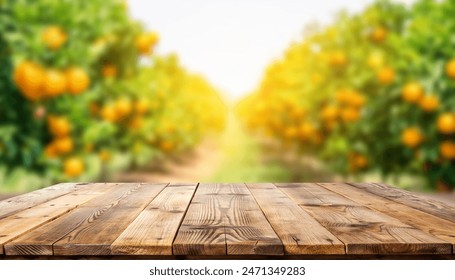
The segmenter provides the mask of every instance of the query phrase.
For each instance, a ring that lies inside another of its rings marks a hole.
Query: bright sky
[[[299,39],[306,24],[316,21],[329,24],[338,10],[343,9],[353,12],[362,10],[371,0],[319,0],[315,1],[301,0],[167,0],[163,1],[135,0],[129,0],[129,8],[133,17],[143,22],[148,29],[158,31],[161,38],[157,52],[163,54],[174,52],[178,54],[183,65],[191,71],[202,74],[215,86],[232,99],[236,99],[254,89],[258,84],[265,68],[273,59],[279,57],[292,41]],[[398,0],[402,2],[410,2],[413,0]]]

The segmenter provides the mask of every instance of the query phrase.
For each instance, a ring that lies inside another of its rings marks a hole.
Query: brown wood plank
[[[345,245],[310,215],[301,208],[274,185],[270,183],[256,184],[247,183],[247,186],[259,205],[271,225],[283,243],[285,254],[293,255],[314,254],[345,254]]]
[[[322,183],[321,186],[331,191],[344,196],[364,206],[386,214],[416,228],[433,235],[452,244],[454,251],[455,249],[455,224],[446,220],[408,206],[374,194],[362,189],[356,188],[348,184],[332,183]]]
[[[126,229],[115,241],[111,246],[112,254],[121,255],[172,255],[172,244],[181,223],[191,200],[196,189],[197,183],[191,184],[172,184],[165,188],[147,207]]]
[[[50,221],[55,219],[82,204],[99,195],[99,191],[97,190],[96,185],[92,185],[53,199],[46,202],[19,212],[0,220],[0,253],[4,254],[4,244],[15,238],[16,238]]]
[[[92,194],[96,196],[86,203],[77,208],[75,208],[54,220],[50,221],[15,239],[5,244],[5,253],[8,255],[53,255],[53,244],[58,241],[71,231],[81,224],[85,218],[89,217],[98,211],[102,211],[113,206],[116,202],[127,190],[131,189],[131,185],[125,185],[114,183],[100,183],[90,185],[90,188],[85,189],[84,193]],[[94,203],[99,206],[90,207]]]
[[[223,217],[222,210],[220,206],[223,197],[217,195],[219,189],[217,184],[200,183],[198,187],[179,229],[173,244],[173,255],[226,255],[226,241]]]
[[[284,247],[280,239],[276,234],[248,189],[245,184],[222,184],[221,187],[226,189],[228,187],[234,191],[227,195],[231,199],[228,199],[229,204],[225,205],[227,209],[226,212],[225,221],[227,252],[228,255],[248,255],[252,254],[263,255],[284,255]]]
[[[19,212],[46,202],[50,200],[72,192],[85,187],[86,184],[70,183],[61,183],[52,186],[27,193],[4,200],[0,201],[0,219],[1,219]]]
[[[434,215],[452,222],[455,222],[455,207],[449,206],[443,203],[429,199],[418,196],[410,192],[403,190],[398,189],[394,187],[385,184],[377,183],[351,183],[349,184],[355,187],[360,188],[369,192],[392,200],[396,202],[404,204],[411,207]]]
[[[107,255],[111,254],[111,246],[114,241],[157,195],[165,188],[167,184],[145,184],[128,183],[120,185],[119,192],[115,192],[111,195],[116,198],[109,205],[102,204],[102,199],[96,199],[83,205],[76,211],[74,215],[80,214],[83,221],[79,223],[77,227],[67,234],[53,245],[53,249],[54,255]]]
[[[316,184],[276,184],[281,190],[300,205],[304,210],[308,212],[339,239],[346,244],[347,254],[451,254],[452,250],[451,244],[415,228],[385,214],[361,205],[336,193],[330,191]]]
[[[257,204],[246,186],[246,184],[200,184],[177,235],[173,246],[175,255],[246,255],[250,254],[267,255],[280,255],[284,254],[282,242],[275,233]]]

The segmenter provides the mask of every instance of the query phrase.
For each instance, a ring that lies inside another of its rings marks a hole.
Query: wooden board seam
[[[321,189],[325,190],[325,192],[330,193],[336,194],[339,197],[344,199],[334,203],[338,205],[346,207],[345,204],[344,206],[345,202],[344,200],[348,200],[353,202],[355,203],[354,201],[343,195],[331,191],[316,183],[309,184],[301,183],[299,183],[295,184],[299,187],[301,187],[304,185],[312,185],[316,186]],[[437,240],[439,245],[441,245],[445,251],[443,251],[447,254],[449,250],[452,251],[452,247],[450,243],[433,236],[434,235],[429,235],[427,234],[429,238]],[[347,254],[356,254],[360,252],[355,252],[351,250],[351,253],[349,252],[350,246],[352,250],[352,245],[347,243]],[[364,208],[367,209],[373,213],[377,213],[378,212],[364,205],[362,205],[358,203],[356,203],[359,206]],[[306,204],[302,204],[297,201],[294,198],[294,201],[303,208],[305,208]],[[338,232],[333,232],[332,229],[328,230],[334,234],[334,235],[338,237]],[[368,253],[372,253],[376,254],[381,252],[376,252],[376,250],[371,251],[373,252],[367,252]],[[318,195],[314,194],[312,190],[307,190],[307,192],[311,193],[316,196]],[[391,217],[382,213],[382,214],[391,219],[395,219]],[[351,244],[363,244],[361,243],[363,242],[358,243],[356,239],[356,242]],[[395,220],[404,225],[406,225],[400,221],[396,219]],[[417,229],[414,227],[410,227],[408,224],[409,228]],[[392,244],[401,244],[399,243],[395,243],[395,242]],[[317,194],[320,195],[324,195],[321,193]],[[365,252],[362,252],[362,254],[365,254]],[[314,214],[314,212],[312,216],[316,215]],[[445,245],[450,245],[450,248],[449,246]]]
[[[368,191],[368,189],[364,188],[359,188],[351,183],[344,183],[346,184],[353,187],[357,189],[363,190],[374,196],[376,196],[389,201],[393,203],[399,204],[413,209],[416,211],[432,216],[436,218],[442,219],[451,224],[455,224],[455,222],[444,218],[445,217],[439,216],[438,216],[430,212],[423,211],[422,209],[416,208],[412,206],[399,201],[394,200],[389,197],[385,196],[380,196],[372,192]],[[428,201],[433,201],[437,203],[444,203],[442,202],[441,202],[429,199],[425,199]],[[415,196],[411,193],[408,195],[411,195],[417,198],[420,198],[416,196]],[[370,184],[377,185],[377,183],[376,183],[372,183]],[[318,185],[321,183],[317,183]]]
[[[55,255],[54,246],[57,243],[63,239],[70,233],[75,229],[73,227],[68,233],[64,235],[60,238],[52,243],[52,255]],[[169,183],[167,183],[167,184],[163,189],[159,191],[155,197],[159,195],[165,188],[169,186]],[[149,205],[147,204],[139,213],[138,215]],[[137,183],[136,186],[138,186],[145,183]],[[86,202],[86,203],[90,202],[92,199]],[[116,183],[119,184],[124,184],[122,183]],[[85,221],[83,220],[82,220],[81,223]],[[92,198],[95,199],[96,197]],[[65,214],[67,214],[66,212]],[[153,202],[153,199],[152,200]]]
[[[193,193],[189,202],[186,208],[181,220],[180,221],[178,228],[175,235],[174,236],[172,241],[171,246],[172,255],[174,255],[174,242],[178,234],[180,228],[184,220],[190,206],[197,191],[200,184],[199,182],[198,182]],[[159,195],[158,193],[157,197]],[[168,185],[169,187],[169,184]]]
[[[269,218],[264,211],[261,206],[260,203],[258,203],[257,199],[251,191],[248,185],[248,183],[245,183],[246,186],[251,195],[254,199],[256,203],[260,209],[263,215],[266,219],[267,221],[270,225],[272,229],[279,238],[280,238],[281,240],[280,236],[273,226],[274,225],[270,222]],[[292,199],[287,196],[284,192],[273,183],[272,184],[274,187],[275,185],[276,190],[283,194],[283,195],[287,197],[292,201]],[[346,244],[334,236],[335,238],[343,244],[344,250],[345,255],[347,249]],[[320,225],[330,233],[331,233],[329,230],[316,220],[315,221]],[[285,245],[281,239],[282,242],[283,248],[283,252],[285,252]],[[302,208],[300,207],[304,212],[311,216],[311,215]],[[293,238],[297,243],[297,241],[294,236],[291,236],[291,238]]]
[[[67,183],[60,183],[52,185],[46,188],[35,190],[36,191],[41,191],[46,189],[49,188],[55,187],[62,184],[72,184],[72,190],[69,191],[53,197],[49,197],[49,199],[44,200],[38,204],[34,205],[24,208],[18,209],[9,213],[5,216],[0,218],[1,219],[8,218],[6,217],[12,216],[22,211],[27,210],[40,205],[48,202],[51,200],[59,198],[77,191],[77,186],[84,186],[90,184],[88,183],[77,183],[69,182]],[[5,201],[8,200],[16,198],[17,196],[6,199]],[[30,192],[31,195],[34,192]],[[29,194],[29,193],[25,193],[28,194]]]
[[[71,211],[79,207],[79,205],[75,206],[75,207],[64,212],[59,215],[55,216],[48,220],[38,225],[37,225],[29,230],[22,233],[16,236],[9,240],[4,244],[0,246],[2,246],[4,251],[4,245],[13,241],[21,237],[26,234],[30,233],[31,232],[35,229],[55,220],[67,214]],[[27,210],[29,209],[24,209]]]
[[[394,202],[394,203],[398,203],[412,208],[439,218],[443,219],[452,223],[455,223],[455,221],[447,218],[442,215],[437,217],[434,213],[430,212],[423,211],[423,210],[415,206],[416,205],[407,204],[401,201],[392,199],[387,196],[380,196],[382,197],[390,200]],[[421,200],[422,198],[413,194],[412,192],[408,192],[400,189],[398,189],[387,184],[377,183],[370,183],[373,185],[379,187],[383,187],[385,186],[399,192],[403,193],[416,199]],[[442,204],[448,207],[453,208],[440,201],[437,201],[430,199],[425,198],[424,200],[427,202],[438,204]],[[353,187],[358,188],[360,188],[355,185],[355,183],[346,183]],[[368,190],[368,188],[361,188],[368,192],[372,194],[376,195],[378,195]]]
[[[276,231],[272,225],[269,219],[258,202],[256,198],[253,194],[249,188],[247,183],[243,183],[246,187],[246,188],[250,194],[253,198],[255,202],[258,206],[258,207],[265,218],[266,220],[269,224],[273,231],[274,231],[275,235],[279,237],[278,233]],[[284,247],[284,244],[283,245]]]

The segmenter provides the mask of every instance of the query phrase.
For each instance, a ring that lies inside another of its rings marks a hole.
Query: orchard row
[[[378,171],[384,175],[414,174],[426,179],[430,186],[455,187],[455,18],[455,3],[451,1],[438,1],[420,0],[410,7],[388,1],[377,1],[359,14],[340,13],[331,26],[308,28],[304,39],[291,45],[282,58],[269,66],[258,89],[238,104],[238,112],[247,127],[253,132],[276,140],[298,152],[314,155],[325,161],[337,172],[355,174]]]

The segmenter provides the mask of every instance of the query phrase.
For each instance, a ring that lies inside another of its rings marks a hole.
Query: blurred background
[[[338,0],[317,2],[282,0],[215,1],[65,0],[0,0],[0,198],[40,188],[62,181],[221,181],[244,182],[275,181],[382,181],[453,203],[455,182],[455,17],[455,2],[450,0],[435,1],[429,0]]]

